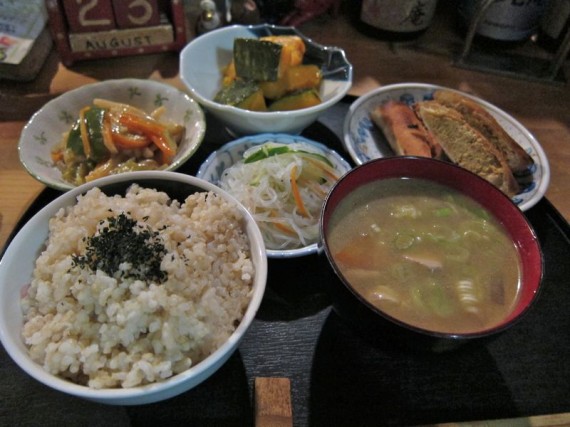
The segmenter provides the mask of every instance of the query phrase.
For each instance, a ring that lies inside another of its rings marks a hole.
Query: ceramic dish
[[[186,127],[184,138],[173,161],[165,170],[175,170],[187,161],[199,147],[204,137],[206,125],[204,113],[199,104],[186,94],[172,86],[151,80],[119,79],[89,84],[68,92],[50,101],[34,114],[24,128],[20,138],[18,147],[20,160],[27,171],[35,178],[50,187],[65,191],[76,186],[63,180],[59,169],[52,163],[50,155],[52,148],[61,141],[62,135],[70,129],[72,124],[77,118],[82,107],[92,104],[93,98],[101,98],[129,104],[149,112],[162,105],[167,108],[163,119],[182,124]]]
[[[330,107],[342,99],[351,87],[352,81],[352,66],[346,59],[344,51],[339,48],[320,45],[303,35],[295,28],[264,24],[252,26],[237,25],[225,27],[205,34],[192,40],[181,52],[180,61],[180,76],[194,98],[208,111],[217,118],[235,135],[244,135],[269,132],[298,134],[315,120]],[[304,40],[306,47],[303,62],[318,65],[324,77],[319,90],[322,103],[313,107],[293,111],[255,112],[217,103],[212,100],[222,86],[222,70],[232,61],[234,38],[257,38],[271,35],[296,35]]]
[[[360,165],[373,159],[393,156],[394,154],[383,134],[373,123],[370,118],[370,111],[389,100],[399,100],[410,104],[424,100],[432,99],[434,91],[440,89],[450,89],[434,85],[414,83],[405,83],[386,86],[372,91],[356,100],[351,106],[344,122],[343,137],[344,146],[356,164]],[[524,181],[521,191],[511,199],[523,211],[530,209],[543,197],[548,187],[550,179],[550,173],[549,162],[543,149],[533,135],[520,123],[507,113],[493,105],[479,98],[461,92],[462,95],[470,97],[485,107],[505,130],[509,133],[511,137],[527,151],[534,161],[534,165],[521,176],[517,177]]]
[[[340,174],[344,174],[351,169],[351,165],[338,154],[338,153],[322,144],[300,136],[281,134],[259,134],[259,135],[244,137],[226,144],[219,149],[213,152],[204,162],[198,170],[197,177],[218,185],[222,174],[229,167],[235,163],[243,159],[243,153],[249,148],[270,141],[286,144],[298,142],[304,142],[315,146],[326,152],[327,157],[333,164]],[[286,250],[276,250],[266,249],[268,258],[291,258],[303,256],[317,252],[317,244],[315,243],[302,248]]]
[[[106,404],[121,405],[138,405],[161,401],[182,393],[198,385],[216,372],[235,351],[254,319],[264,294],[267,276],[267,259],[261,234],[254,220],[244,207],[226,192],[208,182],[181,173],[166,171],[138,171],[108,176],[82,185],[62,194],[35,214],[20,230],[7,248],[0,262],[0,341],[12,359],[28,374],[40,382],[56,390],[74,396]],[[181,373],[151,384],[126,388],[92,388],[74,383],[51,374],[31,359],[22,337],[23,316],[20,301],[26,285],[30,283],[37,258],[45,248],[45,242],[48,237],[50,219],[60,210],[77,203],[77,197],[98,186],[106,195],[124,194],[132,183],[167,193],[171,199],[182,201],[195,192],[211,191],[235,204],[243,215],[245,231],[249,240],[252,260],[255,266],[250,302],[242,318],[231,335],[210,355]]]

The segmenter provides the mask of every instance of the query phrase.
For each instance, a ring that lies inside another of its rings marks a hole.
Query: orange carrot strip
[[[116,157],[112,157],[107,160],[98,164],[92,171],[87,174],[85,178],[86,182],[89,182],[95,179],[106,176],[110,175],[113,170],[117,167],[118,161]]]
[[[297,168],[296,164],[291,168],[290,177],[291,186],[295,202],[300,212],[304,217],[309,217],[309,213],[306,209],[299,191],[296,178]]]
[[[390,256],[388,251],[385,246],[377,244],[376,237],[369,235],[364,236],[359,236],[348,241],[344,245],[340,250],[333,255],[334,260],[348,267],[364,269],[375,269],[378,264],[379,260],[389,260]]]
[[[84,153],[86,157],[90,157],[91,151],[88,134],[86,120],[85,113],[92,107],[88,106],[81,109],[79,115],[79,124],[80,132]]]
[[[118,132],[112,132],[111,136],[115,145],[123,149],[138,148],[143,148],[147,146],[151,143],[151,140],[145,136],[133,135],[125,135]]]
[[[171,146],[168,141],[163,135],[159,135],[151,134],[149,136],[152,142],[159,148],[162,153],[162,164],[168,164],[172,162],[172,160],[176,154],[176,152]]]
[[[170,164],[176,153],[176,145],[172,140],[168,134],[167,127],[151,119],[142,117],[124,112],[119,118],[119,122],[132,132],[138,133],[142,133],[148,136],[153,143],[159,148],[162,153],[162,164]]]
[[[119,118],[119,122],[123,125],[127,127],[131,132],[148,134],[161,135],[165,132],[167,128],[163,125],[158,122],[151,119],[138,116],[134,114],[127,113],[123,113]]]
[[[64,154],[63,155],[63,150],[59,150],[49,153],[51,154],[51,158],[54,164],[55,163],[56,163],[62,160],[63,160]]]
[[[278,222],[273,222],[272,224],[278,229],[281,231],[291,235],[296,235],[296,234],[295,230],[288,226],[282,223]]]
[[[293,235],[297,235],[296,231],[291,227],[284,223],[279,221],[274,221],[276,222],[271,222],[272,225],[279,230],[288,234]],[[278,212],[275,210],[271,210],[269,216],[273,218],[275,218],[279,216]]]

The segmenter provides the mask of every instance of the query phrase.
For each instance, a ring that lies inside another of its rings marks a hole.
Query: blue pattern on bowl
[[[434,92],[439,89],[450,89],[428,84],[414,83],[404,83],[386,86],[372,91],[356,100],[351,106],[344,122],[344,137],[343,144],[355,163],[361,164],[377,158],[393,156],[394,154],[383,134],[370,119],[370,112],[376,107],[385,103],[390,100],[399,100],[409,105],[419,101],[432,100]],[[521,124],[508,114],[495,106],[481,99],[470,96],[488,110],[505,130],[522,146],[533,159],[534,163],[528,170],[521,174],[516,174],[521,188],[519,192],[512,200],[524,211],[535,205],[544,195],[549,184],[550,176],[550,170],[548,160],[541,146],[531,133]]]
[[[269,141],[286,144],[298,142],[302,142],[310,144],[324,151],[327,157],[335,166],[338,171],[343,174],[351,169],[351,165],[337,153],[323,144],[298,135],[294,135],[274,133],[267,133],[251,136],[243,137],[226,144],[210,154],[200,167],[196,176],[219,186],[220,179],[224,171],[233,164],[243,159],[243,153],[248,149],[256,145],[260,145]],[[317,243],[302,248],[287,250],[275,250],[267,249],[267,256],[271,258],[290,258],[302,256],[317,252]]]

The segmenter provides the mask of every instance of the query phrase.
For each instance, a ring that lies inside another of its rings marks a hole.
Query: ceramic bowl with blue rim
[[[293,27],[287,27],[262,24],[250,26],[236,25],[221,28],[194,38],[180,53],[180,77],[188,88],[192,97],[198,101],[205,109],[219,120],[235,135],[245,135],[271,132],[297,134],[312,123],[329,108],[341,100],[352,86],[353,67],[348,61],[343,50],[337,47],[323,46],[305,36]],[[312,107],[291,111],[260,112],[247,110],[214,102],[214,98],[222,86],[223,70],[233,59],[233,46],[235,38],[256,38],[273,35],[294,35],[302,38],[306,46],[303,63],[319,65],[323,78],[319,91],[322,103]]]
[[[51,160],[51,151],[62,139],[65,132],[69,131],[72,125],[78,119],[80,109],[91,104],[96,97],[118,102],[125,103],[149,112],[164,105],[165,111],[161,119],[183,125],[185,129],[184,135],[174,159],[165,169],[170,171],[178,169],[182,165],[193,155],[201,144],[205,135],[206,125],[204,112],[198,103],[187,94],[172,86],[152,80],[130,79],[117,79],[88,84],[65,93],[47,103],[31,117],[21,133],[18,147],[20,160],[25,169],[36,179],[48,186],[63,191],[71,190],[75,185],[64,180],[60,171]]]
[[[547,157],[543,149],[537,140],[523,125],[510,115],[492,104],[474,96],[448,88],[429,84],[415,83],[403,83],[380,87],[358,98],[351,106],[345,119],[343,131],[343,144],[355,163],[359,165],[374,159],[395,156],[382,132],[371,120],[370,113],[378,106],[392,100],[405,102],[410,105],[416,102],[433,99],[433,93],[439,89],[452,90],[472,99],[484,107],[516,142],[527,151],[534,161],[533,165],[524,172],[515,176],[522,189],[511,199],[522,211],[526,211],[535,205],[544,195],[548,187],[550,179],[550,169]]]
[[[223,172],[237,162],[242,161],[244,152],[250,148],[270,141],[282,144],[289,144],[301,142],[312,145],[322,151],[338,172],[340,176],[352,169],[351,165],[341,156],[335,151],[329,148],[323,144],[297,135],[267,133],[243,137],[226,144],[210,154],[200,167],[196,176],[217,185],[219,185]],[[285,250],[266,249],[267,256],[270,258],[293,258],[316,253],[317,249],[317,243],[312,244],[301,248]]]

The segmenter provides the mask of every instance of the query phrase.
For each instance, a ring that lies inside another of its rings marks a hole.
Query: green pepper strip
[[[330,166],[334,166],[333,165],[328,158],[319,154],[306,151],[302,150],[296,150],[286,146],[279,146],[275,147],[270,147],[272,148],[263,147],[246,158],[244,159],[244,163],[251,163],[265,159],[273,156],[292,153],[293,154],[297,153],[314,157],[324,162]]]
[[[76,154],[81,155],[85,155],[89,158],[97,162],[103,159],[107,156],[109,151],[105,146],[103,138],[103,122],[106,110],[102,108],[95,107],[91,107],[83,113],[84,125],[86,126],[89,145],[89,153],[85,153],[81,132],[81,123],[79,119],[74,123],[68,136],[66,147],[70,149]]]

